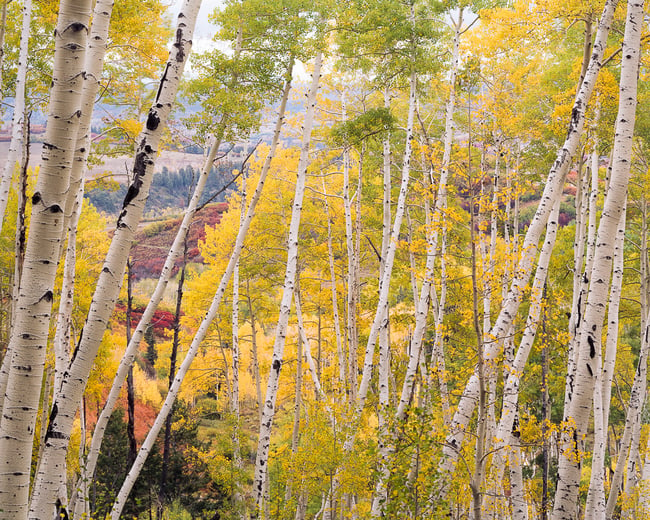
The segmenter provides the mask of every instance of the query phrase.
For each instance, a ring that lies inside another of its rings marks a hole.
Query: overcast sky
[[[214,12],[215,8],[222,4],[224,0],[203,0],[202,2],[200,11],[198,16],[193,45],[194,50],[202,51],[208,47],[214,33],[214,26],[209,22],[208,17]],[[173,10],[174,16],[174,21],[183,0],[174,0]]]

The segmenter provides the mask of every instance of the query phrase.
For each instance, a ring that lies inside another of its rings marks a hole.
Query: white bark
[[[237,471],[237,480],[234,484],[234,500],[240,508],[240,518],[243,520],[245,515],[242,506],[242,498],[239,489],[239,473],[243,467],[240,445],[240,411],[239,382],[240,358],[239,335],[239,320],[240,290],[239,262],[237,262],[234,268],[232,278],[232,362],[231,366],[232,376],[232,385],[230,397],[230,411],[233,416],[233,430],[232,434],[233,452],[233,459],[234,465]],[[246,207],[246,179],[245,172],[242,172],[241,200],[240,213],[240,228],[242,225],[245,217]]]
[[[625,33],[623,45],[618,114],[617,119],[609,187],[598,229],[592,270],[589,277],[590,285],[584,319],[580,324],[580,339],[574,392],[564,416],[565,424],[560,440],[561,454],[559,460],[558,481],[552,518],[556,520],[570,519],[574,517],[580,478],[580,440],[588,428],[596,372],[593,367],[596,351],[601,348],[601,334],[611,273],[616,232],[625,202],[629,178],[635,115],[640,45],[641,26],[643,22],[643,1],[631,0],[628,4]]]
[[[88,455],[87,471],[90,476],[94,473],[105,430],[119,395],[120,391],[129,369],[134,360],[139,343],[162,297],[176,259],[182,250],[182,246],[200,196],[199,186],[204,187],[212,162],[206,161],[193,196],[187,210],[162,271],[158,284],[141,318],[120,364],[112,386],[96,425]],[[284,118],[286,106],[292,82],[286,81],[270,148],[262,169],[256,190],[253,195],[245,217],[244,226],[244,236],[247,231],[256,206],[261,194],[271,163],[276,151]],[[212,143],[211,151],[208,158],[216,156],[219,140]],[[291,78],[291,68],[287,76]],[[214,313],[219,309],[217,303]]]
[[[276,328],[272,360],[267,383],[267,388],[260,426],[253,487],[253,492],[255,499],[254,507],[261,508],[263,504],[264,494],[263,484],[267,476],[268,458],[279,380],[283,357],[287,326],[294,289],[296,277],[299,231],[307,171],[316,100],[319,85],[322,60],[322,52],[316,55],[312,76],[312,80],[306,102],[306,110],[303,128],[301,151],[298,165],[296,185],[291,220],[287,242],[288,247],[287,256],[287,262],[280,311]],[[258,511],[252,514],[255,518],[259,515]]]
[[[0,181],[0,233],[2,229],[12,178],[22,150],[22,141],[26,138],[23,134],[23,120],[25,112],[26,86],[26,80],[28,61],[28,48],[32,8],[32,0],[24,0],[22,8],[22,24],[18,62],[18,68],[16,80],[16,87],[12,120],[12,132],[11,139]],[[7,2],[5,0],[3,8],[3,18],[6,17]]]
[[[311,353],[311,347],[304,325],[304,321],[301,306],[301,298],[299,290],[297,286],[294,295],[294,301],[295,309],[298,325],[300,341],[301,341],[304,348],[304,354],[307,360],[312,381],[317,395],[324,399],[326,408],[332,419],[334,418],[331,409],[328,403],[328,398],[323,389],[320,380],[313,357]]]
[[[610,490],[606,506],[605,515],[607,519],[613,518],[617,500],[620,492],[627,461],[629,457],[634,431],[639,423],[645,400],[648,356],[650,349],[650,323],[646,322],[646,327],[643,331],[642,343],[635,377],[630,396],[624,430],[620,443],[619,453],[614,474],[611,479]]]
[[[324,178],[322,183],[323,187],[324,199],[327,222],[328,238],[327,242],[328,248],[328,258],[329,264],[333,319],[336,343],[338,364],[339,366],[339,383],[341,391],[346,388],[346,367],[345,356],[343,348],[343,341],[341,332],[336,283],[336,277],[334,263],[334,257],[332,243],[332,227],[331,216],[329,208],[328,197],[325,185]]]
[[[495,434],[493,462],[493,472],[494,478],[498,483],[502,478],[504,467],[506,442],[510,438],[517,412],[520,380],[522,376],[535,339],[541,315],[543,294],[553,249],[556,240],[560,205],[559,198],[555,203],[548,223],[547,230],[530,294],[530,306],[525,328],[510,371],[504,384],[502,412]]]
[[[76,252],[77,226],[83,201],[83,184],[77,189],[77,194],[68,232],[68,241],[66,251],[61,290],[61,297],[57,319],[56,330],[53,345],[55,359],[54,388],[59,389],[62,378],[70,358],[70,344],[71,338],[70,331],[74,298],[75,277],[76,269]]]
[[[358,349],[356,283],[356,265],[357,261],[353,238],[353,233],[350,190],[350,149],[349,144],[345,142],[343,152],[343,194],[347,259],[347,322],[346,326],[347,352],[348,391],[350,402],[354,401],[356,397],[357,373],[357,353]],[[344,123],[347,119],[345,91],[341,94],[342,116]]]
[[[76,2],[64,1],[60,6],[56,40],[53,79],[43,157],[44,161],[32,199],[32,214],[18,302],[10,348],[12,354],[4,397],[0,430],[0,509],[3,518],[21,519],[27,517],[27,510],[32,446],[38,409],[56,272],[63,229],[63,215],[69,183],[69,178],[79,119],[79,103],[83,81],[82,70],[91,6],[90,0]]]
[[[521,248],[521,257],[511,287],[491,330],[490,336],[494,339],[485,346],[485,359],[487,363],[494,362],[499,352],[499,339],[508,333],[517,313],[525,287],[532,271],[540,237],[544,229],[554,203],[561,195],[564,180],[572,158],[577,148],[584,125],[586,107],[593,91],[600,68],[617,0],[608,0],[604,7],[587,72],[574,103],[567,137],[548,175],[540,203],[528,229]],[[450,474],[455,464],[466,428],[473,413],[478,393],[479,381],[477,374],[473,374],[466,385],[452,422],[449,435],[443,449],[444,455],[440,468],[443,478]],[[440,495],[445,494],[446,486],[440,487]]]
[[[406,140],[399,197],[391,234],[391,238],[386,256],[384,272],[379,285],[379,299],[373,323],[370,330],[365,353],[362,377],[357,394],[355,412],[358,417],[364,408],[374,364],[373,360],[378,333],[387,318],[388,297],[397,242],[406,206],[406,197],[410,175],[410,168],[416,95],[416,75],[414,71],[410,75],[409,82],[410,88],[408,118],[406,132]],[[345,443],[351,445],[350,441]]]
[[[525,495],[525,490],[522,472],[521,449],[518,443],[518,439],[512,436],[511,449],[509,456],[510,479],[511,487],[512,515],[512,520],[528,520],[528,506]]]
[[[190,51],[195,22],[201,0],[185,0],[179,14],[175,40],[152,107],[149,112],[145,126],[139,138],[133,168],[132,182],[128,189],[109,250],[99,277],[89,312],[81,336],[55,398],[48,426],[48,432],[41,470],[36,477],[31,508],[36,518],[46,518],[54,508],[57,479],[51,476],[65,467],[65,456],[78,404],[82,396],[102,338],[119,294],[130,248],[143,212],[153,174],[153,169],[159,143],[175,98],[186,61]]]
[[[595,363],[597,376],[594,389],[594,445],[592,449],[592,460],[591,477],[584,517],[604,519],[606,507],[605,484],[605,471],[606,437],[608,429],[609,410],[613,372],[615,363],[618,339],[618,314],[623,278],[623,268],[624,254],[623,250],[625,233],[625,208],[618,224],[615,246],[613,265],[612,286],[610,292],[608,310],[608,327],[605,354],[605,360],[601,367],[601,352],[597,350]]]

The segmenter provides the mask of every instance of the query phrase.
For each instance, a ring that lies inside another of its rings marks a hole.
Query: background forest
[[[646,400],[650,326],[649,226],[650,120],[647,54],[648,14],[642,0],[493,1],[423,0],[227,0],[209,8],[213,39],[208,46],[195,32],[201,0],[120,0],[0,0],[0,79],[3,151],[0,187],[0,519],[102,518],[181,519],[578,519],[650,518],[650,415]]]

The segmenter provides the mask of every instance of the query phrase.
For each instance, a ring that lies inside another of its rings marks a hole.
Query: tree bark
[[[540,203],[528,229],[520,250],[522,254],[510,289],[490,332],[491,337],[498,339],[507,334],[515,318],[537,254],[539,239],[544,229],[554,203],[561,195],[564,180],[572,158],[577,148],[584,125],[586,107],[593,91],[600,68],[617,0],[608,0],[604,7],[587,72],[574,102],[567,137],[548,175]],[[473,374],[466,385],[450,427],[450,433],[445,443],[440,469],[442,480],[446,481],[455,464],[467,425],[473,413],[478,393],[479,382],[477,374]],[[486,362],[494,362],[499,352],[499,341],[493,341],[486,346],[485,353]],[[442,496],[447,492],[445,483],[438,487],[438,496]]]
[[[10,188],[16,165],[22,151],[22,143],[25,138],[23,131],[23,121],[25,113],[26,87],[26,79],[28,64],[28,52],[32,6],[32,0],[24,0],[22,8],[22,24],[15,91],[12,121],[12,132],[11,139],[0,181],[0,219],[0,233],[2,229]],[[6,22],[7,0],[3,1],[2,24],[2,38],[0,38],[0,48],[4,49],[4,35]],[[0,50],[0,52],[4,58],[4,50]],[[2,67],[2,60],[0,60],[0,67]],[[0,76],[3,72],[0,68]],[[0,93],[1,91],[1,80],[0,82]]]
[[[245,219],[240,227],[230,259],[216,291],[212,302],[192,341],[187,354],[177,373],[173,384],[153,425],[141,447],[137,459],[129,472],[116,499],[111,515],[113,520],[118,520],[126,500],[164,422],[174,403],[182,382],[196,354],[201,343],[204,339],[210,325],[217,313],[235,265],[239,258],[243,245],[244,239],[250,226],[257,203],[261,195],[268,171],[278,143],[291,83],[291,66],[288,73],[271,147],[264,163],[258,184],[247,210]]]

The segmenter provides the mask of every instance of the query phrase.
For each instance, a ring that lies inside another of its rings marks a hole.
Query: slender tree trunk
[[[252,518],[257,518],[266,500],[263,485],[267,476],[268,456],[272,426],[275,415],[275,407],[277,395],[288,321],[295,283],[298,253],[298,238],[309,156],[309,150],[314,119],[314,114],[320,78],[320,71],[322,60],[322,53],[318,52],[315,60],[311,83],[307,99],[300,158],[297,171],[297,178],[291,220],[287,242],[288,246],[287,261],[280,311],[276,328],[271,367],[268,378],[264,405],[260,425],[253,486],[254,505],[259,509],[251,514]]]
[[[400,191],[388,249],[386,254],[384,271],[379,286],[379,299],[373,323],[370,330],[365,353],[362,377],[357,394],[357,399],[355,405],[353,422],[354,426],[346,438],[344,445],[344,452],[349,453],[352,449],[357,431],[357,425],[364,408],[374,365],[373,359],[378,335],[383,323],[387,319],[388,297],[397,242],[406,206],[406,198],[410,176],[410,166],[412,151],[413,128],[416,101],[417,79],[414,69],[409,76],[409,103],[406,138],[401,180]],[[325,510],[325,519],[330,520],[334,519],[332,501],[338,487],[338,475],[335,474]],[[376,504],[375,510],[380,505]]]
[[[327,193],[324,180],[323,178],[323,184],[324,202],[327,219],[328,239],[327,243],[328,247],[328,255],[332,305],[332,312],[336,342],[338,364],[339,368],[339,387],[342,392],[346,387],[346,366],[340,322],[338,306],[338,299],[336,283],[336,278],[334,262],[334,256],[332,244],[332,225]]]
[[[233,417],[233,430],[232,434],[233,454],[233,461],[236,473],[236,479],[233,483],[234,488],[233,497],[237,508],[240,512],[240,519],[244,520],[245,517],[244,506],[239,488],[241,484],[239,481],[241,472],[243,465],[241,456],[240,439],[240,427],[241,419],[240,415],[239,390],[240,352],[239,329],[240,285],[239,266],[239,262],[237,262],[233,271],[232,311],[232,389],[230,403],[230,411]],[[240,218],[240,227],[245,217],[246,205],[246,174],[242,176],[241,195]]]
[[[128,439],[127,468],[133,463],[137,454],[137,445],[135,435],[135,393],[133,371],[131,366],[127,379],[127,435]],[[133,301],[132,290],[132,261],[127,259],[127,296],[126,319],[126,340],[127,346],[131,339],[132,317],[132,305]]]
[[[111,516],[115,520],[119,518],[125,502],[165,420],[173,405],[182,382],[196,354],[201,343],[207,334],[208,328],[219,310],[220,304],[233,271],[242,249],[244,240],[248,230],[263,188],[278,143],[288,97],[291,85],[291,66],[287,74],[287,78],[274,133],[272,144],[262,169],[259,181],[247,210],[245,219],[240,227],[230,259],[216,291],[212,302],[192,341],[187,354],[177,373],[173,384],[153,425],[141,447],[137,458],[122,486],[112,510]]]
[[[347,385],[349,401],[353,403],[356,397],[357,373],[357,352],[358,348],[356,284],[356,267],[357,259],[355,255],[352,216],[352,206],[350,194],[350,146],[345,142],[343,152],[343,194],[345,225],[345,232],[347,252],[347,318],[346,332],[347,342],[347,367],[348,381]],[[341,94],[342,116],[344,123],[347,119],[345,91]]]
[[[187,234],[184,241],[183,258],[176,295],[176,304],[174,316],[173,329],[172,350],[170,356],[170,366],[168,380],[168,389],[171,389],[176,372],[177,357],[180,340],[180,324],[187,258]],[[167,481],[168,477],[169,461],[171,453],[171,445],[173,414],[173,410],[166,416],[163,444],[163,457],[161,471],[159,495],[158,518],[162,518],[164,509],[168,502],[168,483]],[[132,460],[129,460],[129,469],[135,460],[135,455]]]
[[[15,239],[14,243],[15,259],[13,285],[12,310],[11,312],[14,316],[17,311],[16,307],[20,290],[20,280],[22,276],[25,255],[26,235],[26,217],[27,195],[28,170],[30,154],[29,143],[29,115],[26,114],[23,120],[23,134],[25,137],[22,144],[22,154],[20,163],[18,183],[17,187],[18,205],[16,215],[16,224]]]
[[[23,131],[23,120],[25,113],[26,79],[28,64],[28,48],[32,8],[32,0],[24,0],[22,8],[22,24],[18,62],[18,68],[16,80],[16,87],[12,120],[12,134],[8,152],[5,160],[3,172],[0,182],[0,233],[2,229],[10,188],[16,165],[22,151],[22,142],[25,138]],[[0,40],[0,57],[0,67],[4,57],[4,38],[6,23],[7,0],[3,1],[2,21],[2,36]],[[0,92],[2,86],[0,81]],[[0,77],[2,72],[0,68]]]
[[[596,372],[593,367],[596,351],[601,349],[601,333],[611,273],[616,231],[624,207],[629,177],[635,115],[640,46],[640,36],[643,17],[643,1],[631,0],[628,4],[628,10],[623,45],[619,105],[609,186],[598,231],[592,271],[589,278],[591,282],[584,319],[580,324],[580,340],[574,393],[564,414],[566,425],[561,436],[561,455],[559,459],[558,480],[552,520],[573,518],[575,510],[580,477],[580,467],[579,440],[586,431],[590,415]]]
[[[261,381],[258,357],[257,340],[256,341],[257,335],[254,313],[252,302],[250,295],[250,283],[247,278],[247,297],[250,316],[251,330],[251,351],[253,375],[254,376],[256,393],[256,401],[259,421],[261,421],[262,413],[262,400]]]
[[[608,520],[614,518],[615,510],[625,471],[626,461],[628,461],[634,431],[640,419],[645,399],[648,356],[650,349],[650,316],[646,315],[646,327],[643,331],[642,342],[636,373],[630,396],[623,435],[621,439],[619,453],[614,474],[611,479],[610,490],[606,506],[605,515]]]
[[[89,22],[91,4],[89,0],[75,2],[63,1],[60,6],[55,49],[53,80],[44,149],[44,160],[32,199],[32,214],[25,256],[25,262],[10,348],[11,358],[4,396],[0,426],[0,466],[4,469],[0,475],[0,509],[3,518],[22,519],[27,517],[32,447],[45,357],[48,332],[60,246],[63,234],[62,220],[69,183],[69,177],[79,119],[78,107],[83,83],[82,68]]]

